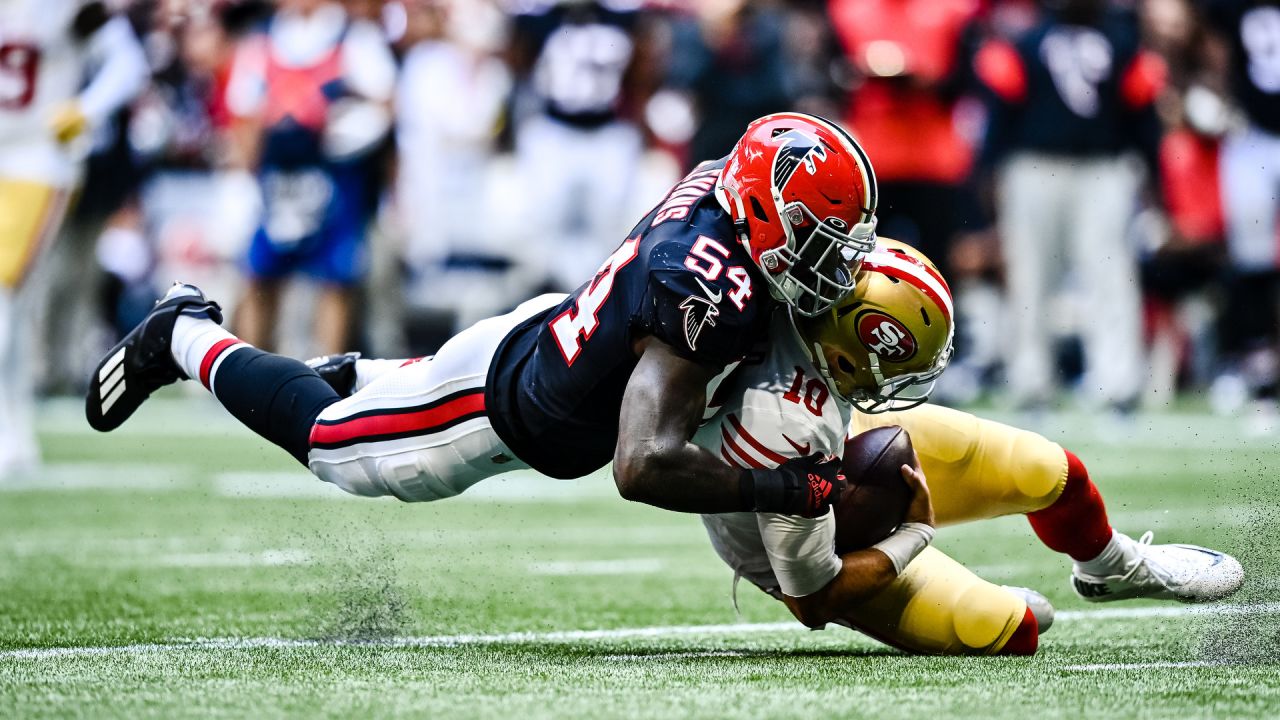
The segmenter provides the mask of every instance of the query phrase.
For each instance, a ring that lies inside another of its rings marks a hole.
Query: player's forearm
[[[149,69],[144,52],[132,29],[123,17],[114,17],[97,30],[90,40],[91,53],[101,59],[101,67],[79,97],[81,110],[93,125],[99,124],[138,95],[145,86],[149,75]]]
[[[261,137],[261,125],[256,119],[245,117],[235,119],[229,130],[227,137],[228,154],[226,160],[227,165],[230,169],[239,171],[252,172],[256,170],[259,156]]]
[[[641,357],[624,394],[619,422],[620,431],[614,461],[614,477],[620,494],[626,499],[680,512],[703,513],[733,512],[747,509],[742,496],[742,473],[690,441],[702,418],[706,403],[706,385],[714,373],[675,354],[668,346],[650,337],[643,345]]]
[[[619,492],[625,499],[679,512],[700,513],[734,512],[749,509],[741,496],[741,472],[721,461],[704,449],[687,441],[667,445],[654,444],[615,460],[614,473]]]
[[[818,592],[800,598],[785,596],[785,603],[799,621],[810,627],[819,627],[846,615],[850,609],[875,596],[895,580],[898,574],[893,563],[885,553],[875,549],[866,549],[845,554],[841,559],[842,566],[835,578]]]

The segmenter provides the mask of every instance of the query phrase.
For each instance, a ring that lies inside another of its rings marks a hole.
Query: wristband
[[[872,546],[886,555],[894,566],[896,573],[900,575],[907,565],[931,543],[935,532],[934,528],[924,523],[903,523],[888,537]]]
[[[789,491],[785,476],[776,470],[764,469],[743,470],[740,476],[740,498],[746,510],[757,512],[772,512],[786,514],[795,514],[794,499],[799,493]]]

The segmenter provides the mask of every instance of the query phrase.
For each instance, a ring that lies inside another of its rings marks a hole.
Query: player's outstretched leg
[[[105,433],[121,425],[155,390],[181,379],[198,379],[238,420],[306,465],[310,433],[320,412],[340,399],[336,391],[303,362],[261,351],[239,340],[221,327],[221,309],[193,285],[175,284],[141,323],[107,354],[94,373],[86,401],[86,415],[91,426]]]
[[[1034,530],[1045,545],[1074,559],[1071,585],[1081,597],[1090,602],[1105,602],[1133,598],[1173,599],[1185,602],[1206,602],[1221,599],[1235,592],[1243,584],[1244,572],[1238,561],[1225,553],[1198,546],[1181,544],[1152,545],[1152,533],[1146,533],[1138,540],[1114,530],[1110,524],[1102,498],[1080,459],[1067,450],[1068,476],[1063,492],[1051,506],[1026,515]]]

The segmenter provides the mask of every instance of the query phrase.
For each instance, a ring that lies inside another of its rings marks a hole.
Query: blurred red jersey
[[[962,59],[960,46],[964,32],[981,8],[978,0],[830,0],[829,10],[833,26],[852,65],[866,81],[850,94],[843,118],[866,148],[881,181],[927,181],[954,183],[962,181],[969,173],[973,151],[971,143],[956,130],[954,99],[939,91],[939,85],[949,81]]]

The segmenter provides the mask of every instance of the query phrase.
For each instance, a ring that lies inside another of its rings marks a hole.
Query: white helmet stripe
[[[880,272],[909,282],[938,303],[948,320],[954,317],[953,301],[949,288],[934,275],[921,265],[891,252],[876,252],[867,256],[863,263],[863,269]]]

